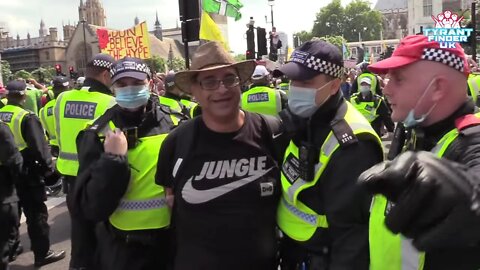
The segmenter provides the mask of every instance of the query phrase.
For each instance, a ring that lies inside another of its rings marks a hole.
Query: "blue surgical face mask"
[[[437,104],[436,103],[432,105],[432,106],[428,111],[428,112],[424,114],[417,118],[415,116],[415,109],[421,101],[426,95],[430,90],[432,86],[436,79],[437,78],[433,78],[422,95],[418,100],[414,107],[410,110],[405,119],[403,123],[406,128],[412,128],[424,122],[428,116],[433,110]]]
[[[288,101],[289,108],[292,113],[303,118],[308,118],[312,116],[318,108],[319,108],[329,99],[330,95],[325,98],[321,103],[322,104],[317,105],[315,101],[316,97],[316,93],[331,83],[331,81],[317,89],[313,88],[308,88],[291,85],[290,86]]]
[[[133,86],[128,86],[115,88],[115,95],[116,101],[119,106],[123,108],[131,109],[135,109],[140,107],[146,105],[150,97],[150,93],[148,85],[137,85]]]
[[[370,91],[370,86],[360,86],[359,91],[360,93],[365,94],[369,93]]]

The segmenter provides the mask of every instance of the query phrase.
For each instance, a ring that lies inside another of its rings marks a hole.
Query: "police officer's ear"
[[[153,79],[149,79],[148,83],[150,92],[155,93],[157,92],[153,90],[155,90],[155,83]]]
[[[329,85],[331,95],[333,95],[337,93],[339,91],[341,83],[341,79],[339,78],[333,78],[332,76],[330,83],[330,87]]]
[[[441,76],[437,76],[435,80],[430,87],[431,87],[430,91],[432,100],[435,103],[449,96],[451,96],[451,94],[449,94],[455,86],[451,84],[452,80],[444,76],[446,75],[439,75]]]

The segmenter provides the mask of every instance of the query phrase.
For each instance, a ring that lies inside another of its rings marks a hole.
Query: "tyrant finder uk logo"
[[[427,28],[423,30],[423,34],[428,37],[428,41],[434,41],[439,42],[441,48],[455,48],[457,42],[467,42],[467,38],[468,38],[474,30],[471,28],[461,28],[460,22],[465,18],[449,10],[447,10],[442,13],[438,14],[437,17],[432,15],[432,19],[434,20],[435,24],[435,28]]]

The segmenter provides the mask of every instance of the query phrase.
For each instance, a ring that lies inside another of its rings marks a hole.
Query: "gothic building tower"
[[[159,39],[163,41],[163,36],[162,31],[163,33],[162,27],[159,21],[158,16],[158,10],[156,13],[156,18],[154,30],[154,35]]]
[[[45,37],[47,34],[47,29],[45,28],[45,24],[43,20],[44,19],[41,19],[39,33],[39,37]]]
[[[88,24],[90,24],[105,27],[106,25],[106,17],[105,12],[103,6],[100,2],[100,0],[88,0],[84,3],[83,4],[83,0],[80,0],[80,4],[78,9],[79,13],[79,19],[82,20],[82,19],[86,20]]]

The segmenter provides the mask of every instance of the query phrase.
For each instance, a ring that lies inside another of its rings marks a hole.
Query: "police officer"
[[[84,129],[86,124],[101,115],[109,108],[116,103],[109,88],[111,81],[110,68],[115,59],[106,54],[98,54],[87,64],[86,71],[86,78],[83,87],[79,90],[73,90],[64,92],[59,95],[56,100],[54,112],[55,119],[56,135],[59,147],[59,154],[56,165],[58,171],[65,177],[67,198],[67,202],[69,202],[69,191],[74,183],[77,175],[78,167],[78,159],[76,143],[76,139],[79,132]],[[80,218],[76,218],[76,213],[69,208],[72,220],[71,237],[72,250],[71,255],[70,267],[74,269],[90,269],[96,244],[94,233],[94,224]]]
[[[393,132],[395,126],[390,117],[390,112],[388,107],[382,97],[373,93],[372,88],[372,82],[371,77],[365,77],[360,80],[360,87],[359,92],[351,96],[350,101],[359,112],[361,112],[370,123],[379,136],[383,136],[382,131],[383,126],[385,126],[388,132]]]
[[[323,41],[313,41],[305,43],[293,53],[290,62],[280,68],[280,71],[291,79],[288,105],[291,112],[307,121],[306,126],[298,131],[285,152],[281,175],[282,195],[277,214],[277,222],[285,237],[282,249],[282,262],[284,269],[369,269],[368,245],[368,216],[371,199],[370,195],[356,187],[357,177],[365,170],[383,159],[383,153],[380,139],[367,120],[349,103],[344,100],[339,90],[343,71],[343,61],[342,54],[336,46]]]
[[[390,80],[384,91],[392,106],[392,120],[402,122],[410,133],[406,142],[402,142],[407,151],[399,155],[392,161],[381,163],[361,175],[360,182],[374,193],[383,194],[375,197],[371,212],[370,240],[371,269],[443,270],[448,269],[472,270],[480,268],[480,211],[479,189],[480,157],[480,120],[474,105],[465,92],[469,70],[464,51],[458,43],[452,48],[443,48],[437,41],[431,41],[424,35],[406,36],[390,58],[371,65],[370,69],[376,73],[389,73]]]
[[[281,76],[280,79],[281,81],[278,86],[278,90],[282,91],[282,92],[288,96],[289,88],[290,84],[290,80],[285,76]]]
[[[56,99],[61,92],[67,91],[69,86],[69,81],[67,77],[61,76],[57,76],[52,80],[53,86],[52,90],[54,94],[53,98],[49,101],[41,108],[39,112],[40,120],[46,132],[48,137],[51,150],[53,156],[57,157],[59,152],[58,143],[56,137],[55,125],[54,110]]]
[[[199,114],[199,108],[197,104],[188,100],[188,98],[175,84],[175,73],[171,72],[166,75],[164,84],[165,90],[164,95],[159,97],[160,104],[170,108],[173,117],[172,119],[177,126],[181,122],[193,117]]]
[[[99,262],[98,269],[109,270],[118,270],[127,269],[132,270],[165,269],[170,252],[168,227],[170,223],[170,213],[166,203],[164,189],[155,185],[154,180],[159,149],[166,135],[174,126],[170,118],[150,94],[153,84],[148,66],[139,59],[125,57],[112,66],[112,87],[115,92],[117,104],[92,123],[88,129],[79,135],[78,144],[80,162],[79,175],[74,191],[74,207],[88,219],[99,223],[98,234],[98,250]]]
[[[270,87],[270,74],[264,65],[257,65],[251,78],[252,84],[251,88],[242,94],[241,103],[242,110],[276,116],[286,105],[286,95]]]
[[[27,219],[27,229],[31,241],[31,245],[35,258],[35,266],[40,266],[54,262],[65,258],[65,251],[55,252],[50,249],[48,217],[48,211],[44,201],[46,201],[45,184],[57,180],[52,164],[52,160],[40,121],[37,116],[22,107],[25,102],[26,96],[26,85],[24,81],[13,81],[8,83],[6,88],[8,92],[8,105],[0,109],[0,119],[8,125],[14,136],[16,145],[21,153],[23,158],[23,168],[16,186],[20,202],[20,206]]]
[[[0,270],[6,270],[10,261],[9,250],[11,249],[10,236],[11,238],[10,232],[12,228],[16,228],[18,217],[18,199],[15,188],[15,183],[22,168],[23,160],[22,156],[18,150],[15,143],[14,138],[8,126],[0,120],[0,141],[2,142],[0,145],[0,179],[3,179],[0,182]]]
[[[477,107],[480,106],[480,102],[479,98],[480,92],[480,78],[479,74],[471,73],[468,78],[468,95],[470,96]]]
[[[371,79],[371,86],[373,93],[379,95],[379,96],[383,96],[383,95],[380,83],[377,76],[371,72],[367,69],[369,65],[369,64],[365,62],[360,64],[359,70],[360,74],[358,74],[354,81],[353,81],[351,89],[351,94],[357,93],[359,89],[361,79],[367,77]]]

